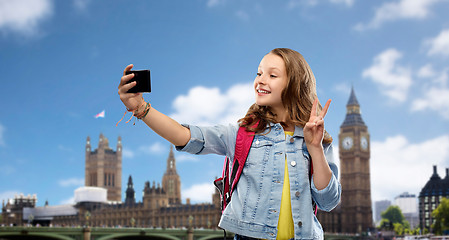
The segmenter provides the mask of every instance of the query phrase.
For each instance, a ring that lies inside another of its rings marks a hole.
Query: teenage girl
[[[237,131],[240,125],[253,132],[255,136],[242,174],[229,204],[221,216],[219,226],[236,234],[234,239],[323,239],[323,230],[314,213],[311,202],[314,201],[321,210],[330,211],[340,202],[341,186],[337,178],[339,170],[333,160],[331,138],[324,129],[324,118],[329,107],[329,99],[323,109],[317,99],[315,78],[309,66],[301,54],[291,49],[278,48],[265,55],[260,63],[254,83],[255,103],[249,109],[245,117],[241,119],[237,123],[226,126],[203,127],[190,125],[182,125],[165,115],[159,112],[143,99],[141,93],[126,93],[129,89],[135,86],[136,82],[127,83],[133,78],[133,74],[126,75],[126,71],[132,70],[133,65],[127,65],[118,88],[119,97],[128,110],[133,112],[135,116],[143,121],[155,132],[176,146],[178,150],[196,154],[215,154],[226,155],[233,161]],[[310,179],[309,174],[311,163],[313,167],[313,173]],[[257,126],[253,127],[258,122]]]

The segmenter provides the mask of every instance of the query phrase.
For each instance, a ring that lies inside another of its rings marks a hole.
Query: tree
[[[435,234],[441,235],[445,231],[449,231],[449,199],[443,197],[440,203],[436,209],[432,212],[432,217],[433,217],[435,221],[432,225],[432,229],[433,229]]]
[[[394,230],[397,235],[402,235],[405,233],[409,233],[410,231],[410,224],[405,219],[402,213],[402,212],[398,206],[390,206],[386,211],[382,212],[381,216],[382,218],[380,225],[382,229],[390,230]]]
[[[390,206],[387,210],[381,213],[381,215],[382,219],[386,219],[390,221],[389,222],[393,224],[396,223],[403,223],[403,222],[405,219],[402,213],[402,212],[398,206]]]

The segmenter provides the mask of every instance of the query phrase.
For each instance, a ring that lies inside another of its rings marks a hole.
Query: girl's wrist
[[[146,103],[147,102],[143,101],[142,102],[139,106],[134,112],[136,114],[142,112],[145,108]]]
[[[306,145],[309,152],[314,151],[324,151],[324,149],[322,145],[323,144],[314,145],[316,144],[308,143],[306,141]]]
[[[143,119],[148,113],[151,108],[151,104],[148,102],[143,101],[143,104],[138,109],[134,111],[133,115],[137,118],[139,119]]]

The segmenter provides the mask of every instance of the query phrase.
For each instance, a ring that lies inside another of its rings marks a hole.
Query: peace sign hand
[[[306,143],[307,146],[318,147],[322,147],[322,143],[324,136],[324,118],[331,102],[331,99],[328,100],[322,110],[320,114],[319,115],[317,109],[318,103],[318,99],[315,99],[312,107],[310,117],[303,130]]]

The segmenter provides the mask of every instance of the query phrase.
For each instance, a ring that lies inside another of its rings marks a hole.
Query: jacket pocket
[[[257,165],[261,165],[261,161],[266,162],[268,159],[274,143],[273,141],[263,136],[255,136],[246,162],[247,166]]]

